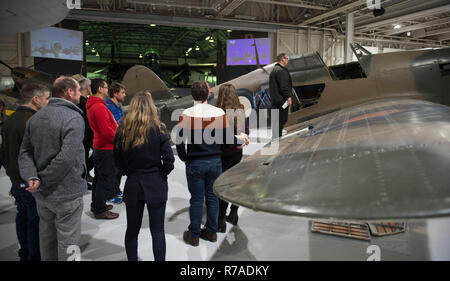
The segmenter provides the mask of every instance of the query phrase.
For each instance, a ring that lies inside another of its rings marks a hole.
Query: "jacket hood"
[[[98,97],[92,96],[87,100],[86,107],[86,109],[88,109],[92,107],[93,105],[101,103],[102,104],[105,106],[106,106],[106,102],[102,99]]]

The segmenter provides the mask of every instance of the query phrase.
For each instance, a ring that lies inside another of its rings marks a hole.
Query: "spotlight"
[[[378,17],[383,15],[385,13],[385,9],[382,7],[379,9],[374,9],[373,12],[374,17]]]
[[[311,13],[309,9],[305,12],[304,17],[307,18],[311,17]]]

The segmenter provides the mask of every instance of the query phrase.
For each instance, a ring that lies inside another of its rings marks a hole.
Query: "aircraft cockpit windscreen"
[[[335,80],[341,80],[354,79],[367,78],[367,76],[365,72],[361,66],[359,62],[353,62],[345,64],[330,66],[329,69],[330,73],[334,81]]]
[[[317,52],[313,53],[308,53],[299,55],[291,56],[290,57],[287,67],[291,75],[293,81],[299,82],[303,82],[310,81],[321,78],[330,79],[330,75],[328,71],[328,68],[324,62],[319,54]]]

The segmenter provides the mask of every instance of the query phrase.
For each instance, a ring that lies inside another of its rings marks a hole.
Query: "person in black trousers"
[[[164,225],[166,204],[168,191],[167,178],[169,174],[174,168],[174,157],[164,125],[158,118],[157,111],[149,91],[136,93],[131,101],[128,111],[118,129],[114,140],[114,157],[117,168],[127,177],[124,189],[123,200],[126,204],[127,220],[127,228],[125,238],[125,245],[128,261],[138,261],[138,236],[142,221],[145,203],[149,214],[150,230],[152,237],[153,253],[156,261],[165,261],[166,247]]]
[[[278,131],[274,128],[272,128],[272,139],[274,139],[282,136],[282,130],[288,119],[288,106],[292,105],[292,79],[290,75],[289,71],[286,67],[288,63],[289,59],[288,54],[282,53],[277,56],[277,62],[269,76],[269,90],[271,99],[272,109],[278,110],[279,114],[279,124]]]
[[[235,87],[230,84],[224,84],[220,86],[216,106],[224,110],[226,114],[228,122],[234,127],[234,134],[238,135],[241,133],[249,134],[248,122],[245,117],[244,107],[240,102]],[[238,213],[237,215],[238,206],[231,204],[230,213],[227,217],[226,213],[229,203],[219,198],[218,232],[224,233],[226,230],[226,221],[230,222],[231,224],[236,225],[238,221]],[[242,146],[238,147],[234,145],[222,144],[222,172],[224,172],[240,162],[242,158]]]

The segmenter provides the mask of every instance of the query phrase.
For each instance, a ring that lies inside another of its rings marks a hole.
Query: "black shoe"
[[[112,209],[114,207],[112,206],[114,205],[110,204],[105,205],[107,206],[106,211],[108,211]],[[91,206],[91,210],[90,208],[91,212],[94,212],[94,210]]]
[[[220,219],[218,222],[218,232],[223,233],[227,232],[226,231],[226,227],[227,228],[225,219]]]
[[[105,211],[105,212],[98,214],[94,214],[95,219],[107,219],[107,220],[111,219],[115,219],[119,217],[119,215],[118,213],[114,213],[109,211]]]
[[[230,214],[229,216],[226,216],[226,221],[232,224],[233,225],[237,225],[238,221],[238,216],[236,212],[236,214],[232,213],[234,214]]]
[[[217,235],[216,233],[212,233],[208,232],[205,228],[202,228],[200,234],[200,238],[207,240],[211,242],[216,242],[217,240]]]
[[[188,244],[195,247],[199,245],[199,238],[197,237],[192,236],[190,232],[188,231],[184,231],[183,236],[183,241]]]

